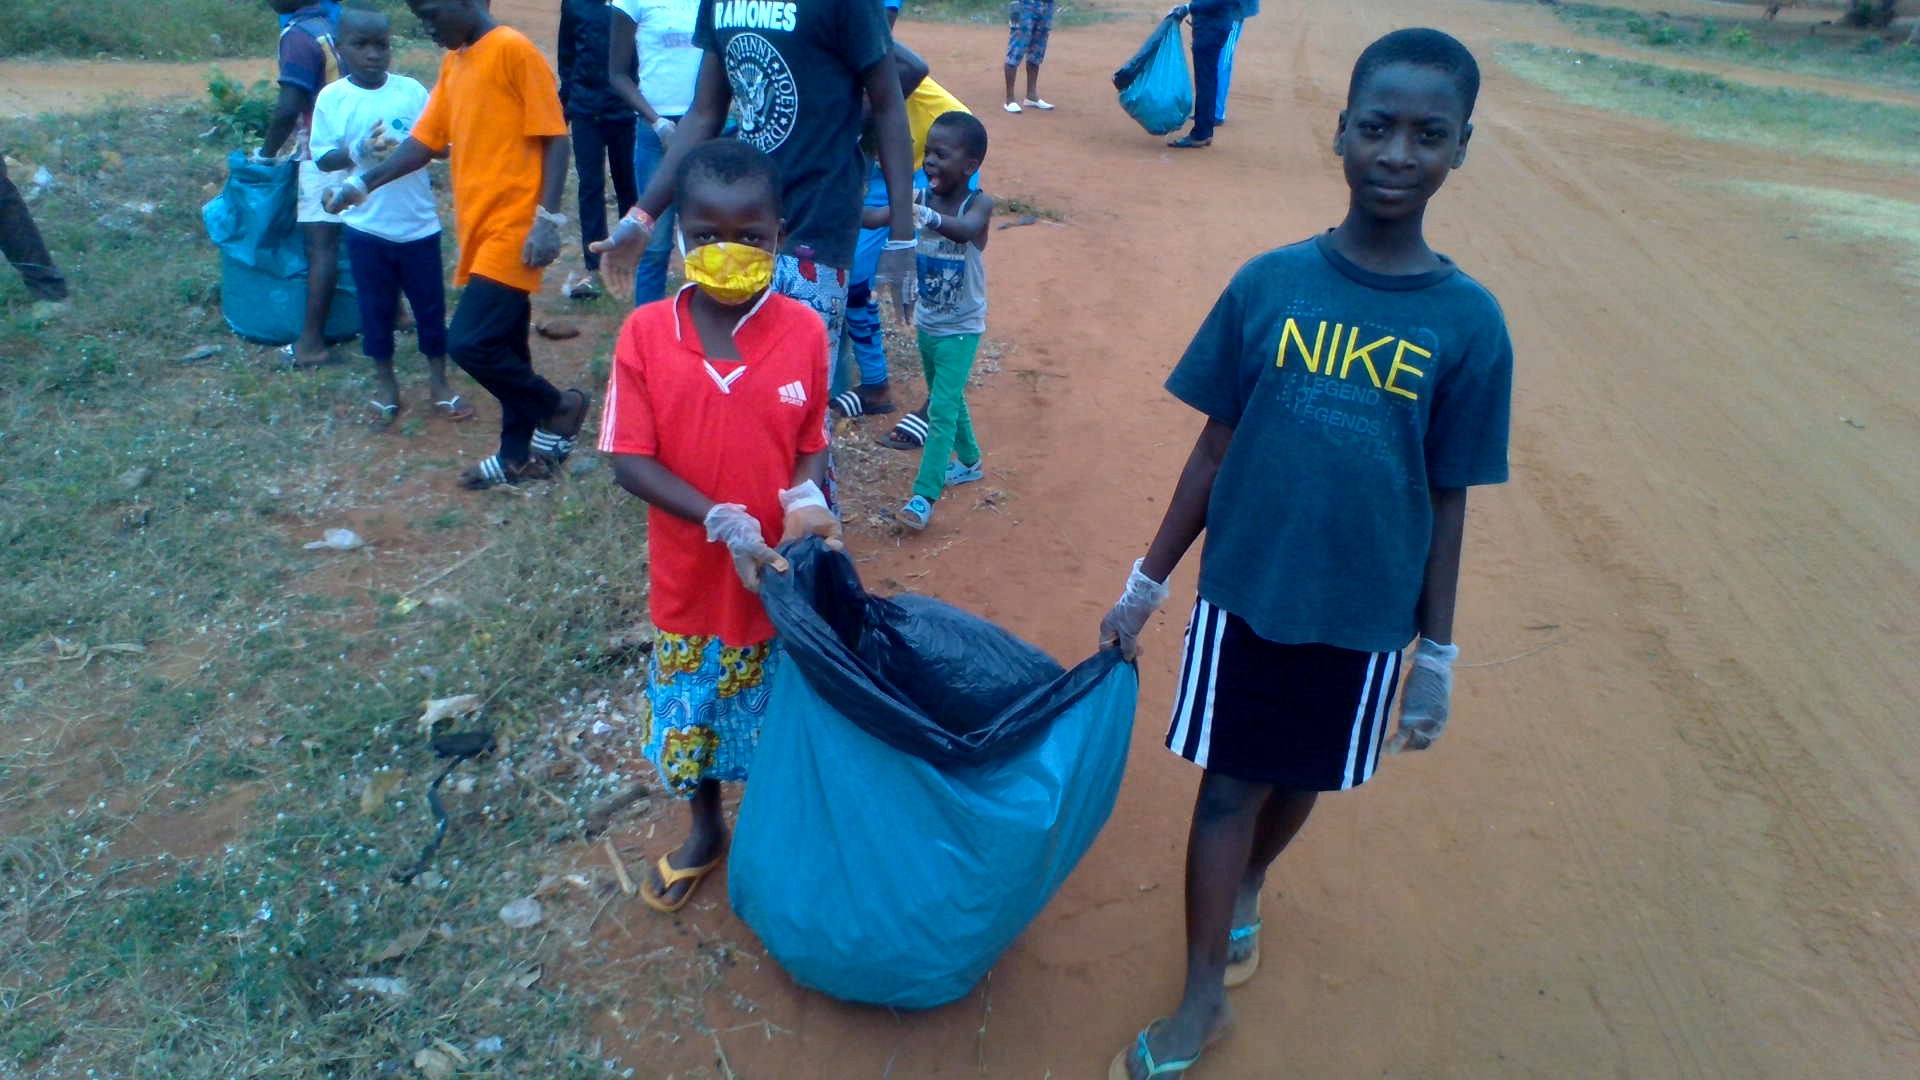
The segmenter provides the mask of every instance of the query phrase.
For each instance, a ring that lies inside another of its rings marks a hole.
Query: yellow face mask
[[[713,242],[684,252],[685,276],[716,301],[731,306],[743,305],[768,288],[772,279],[775,262],[775,253],[748,244],[728,242]]]

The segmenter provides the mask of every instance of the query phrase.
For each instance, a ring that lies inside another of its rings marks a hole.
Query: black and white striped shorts
[[[1368,653],[1321,644],[1277,644],[1259,637],[1244,620],[1200,598],[1187,631],[1185,657],[1166,743],[1171,751],[1203,768],[1236,778],[1301,791],[1345,790],[1366,782],[1376,771],[1401,670],[1401,652]]]

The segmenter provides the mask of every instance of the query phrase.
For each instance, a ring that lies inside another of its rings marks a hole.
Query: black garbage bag
[[[910,594],[888,599],[866,593],[850,558],[815,541],[796,544],[783,552],[793,565],[790,574],[766,576],[761,597],[785,647],[785,662],[801,670],[814,691],[846,719],[896,749],[939,765],[976,764],[1007,757],[1043,730],[1060,711],[1074,704],[1120,661],[1116,653],[1101,652],[1070,672],[1042,651],[988,621],[940,601]]]

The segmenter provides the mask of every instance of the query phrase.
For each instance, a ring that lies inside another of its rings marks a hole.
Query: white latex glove
[[[323,192],[321,201],[323,209],[332,214],[338,214],[345,209],[361,204],[366,200],[368,191],[364,181],[357,173],[344,182],[330,187]]]
[[[378,120],[372,129],[359,139],[349,150],[354,162],[364,164],[391,151],[398,146],[398,141],[387,134],[383,120]]]
[[[676,122],[669,118],[662,116],[655,119],[651,126],[658,139],[664,144],[669,141],[677,129]]]
[[[914,212],[916,225],[921,228],[939,229],[943,221],[942,215],[932,208],[923,204],[914,204]]]
[[[790,568],[787,561],[766,544],[759,521],[740,504],[716,504],[707,514],[704,522],[709,541],[725,544],[731,554],[735,568],[744,586],[751,592],[758,592],[760,575],[763,568],[770,567],[782,574]]]
[[[523,248],[523,263],[530,267],[545,267],[557,259],[563,246],[560,229],[568,223],[567,216],[548,211],[543,207],[536,206],[535,220]]]
[[[781,546],[808,535],[821,536],[832,550],[843,550],[841,523],[834,515],[823,493],[814,481],[808,480],[798,486],[781,492],[780,499],[785,516]]]
[[[882,251],[874,279],[876,290],[883,285],[891,288],[897,312],[904,323],[910,324],[918,290],[916,248],[916,241],[888,239]]]
[[[607,239],[588,244],[589,250],[601,256],[600,275],[612,295],[629,298],[633,296],[635,275],[638,261],[650,242],[654,231],[654,220],[634,206],[617,222]]]
[[[1167,600],[1169,593],[1168,586],[1149,577],[1143,571],[1144,558],[1134,563],[1122,595],[1100,624],[1100,645],[1118,647],[1128,661],[1136,659],[1138,652],[1138,638],[1150,618]]]
[[[1436,643],[1420,637],[1413,647],[1412,668],[1401,691],[1401,704],[1398,728],[1384,748],[1390,753],[1427,748],[1439,737],[1448,719],[1452,684],[1452,670],[1459,651],[1456,645]]]

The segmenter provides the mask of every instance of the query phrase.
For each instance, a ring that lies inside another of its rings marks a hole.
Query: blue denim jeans
[[[667,272],[674,245],[674,210],[670,205],[657,219],[651,242],[640,259],[636,270],[634,303],[636,307],[665,297]],[[633,156],[637,189],[644,192],[663,158],[666,150],[658,136],[648,124],[636,122]],[[678,123],[680,117],[669,117]]]

